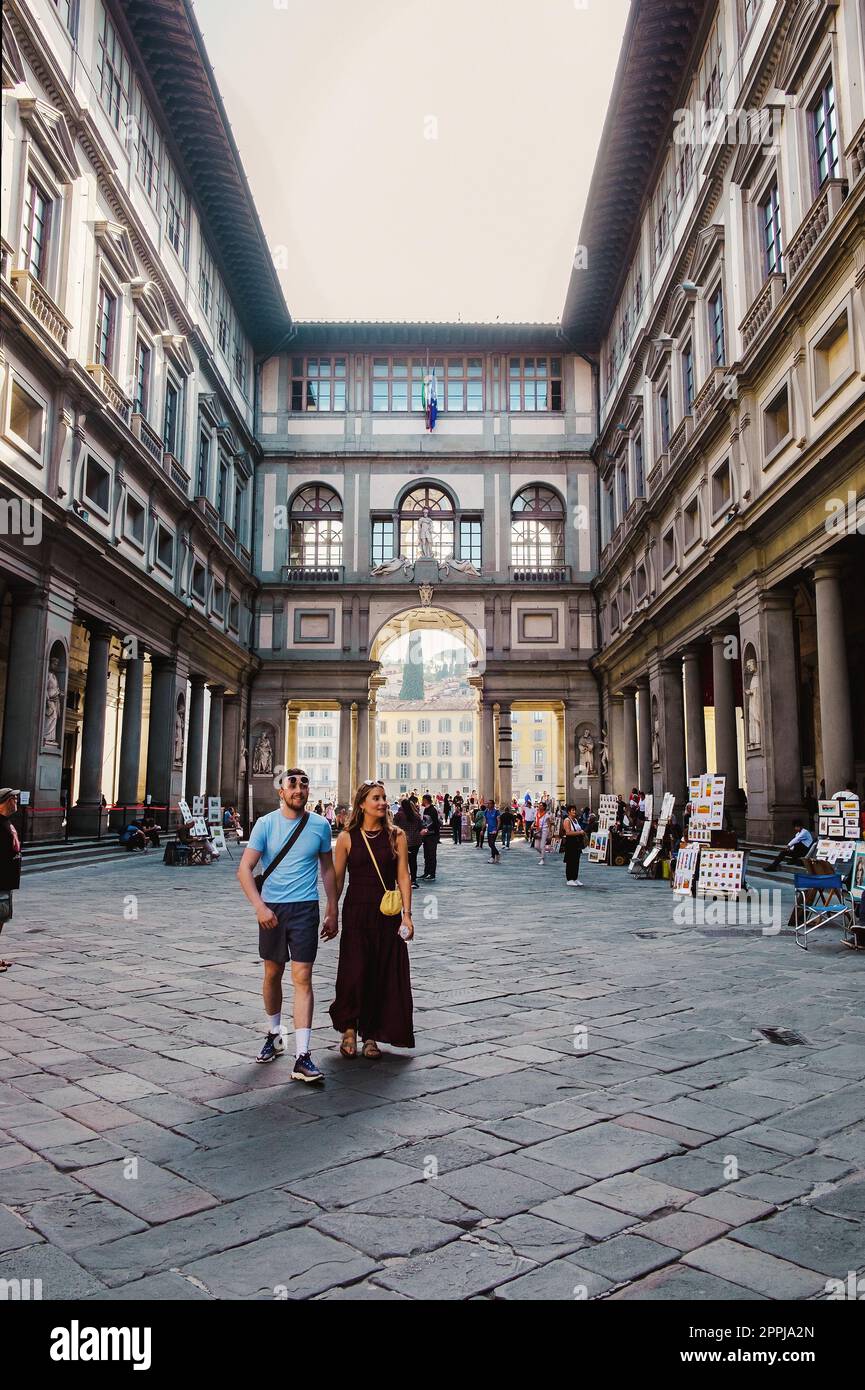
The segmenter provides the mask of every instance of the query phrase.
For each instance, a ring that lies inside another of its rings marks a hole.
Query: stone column
[[[185,797],[191,809],[193,798],[201,794],[202,786],[204,723],[204,699],[205,677],[194,674],[191,678],[191,690],[189,716],[185,789]]]
[[[727,654],[732,648],[731,633],[725,628],[715,630],[712,634],[715,734],[715,774],[726,776],[725,806],[735,808],[737,791],[739,784],[736,713],[733,671],[733,658]]]
[[[337,799],[340,804],[349,805],[353,789],[351,785],[351,707],[349,702],[341,700],[339,711],[339,748],[337,789]]]
[[[794,593],[783,589],[756,594],[743,613],[742,595],[738,596],[743,659],[752,652],[758,668],[751,680],[750,712],[746,707],[745,751],[747,774],[747,838],[769,843],[789,842],[794,818],[806,819],[804,812],[799,710],[799,677]]]
[[[239,797],[239,745],[241,714],[241,703],[239,694],[225,697],[223,704],[223,738],[220,795],[223,805],[231,803],[236,805]]]
[[[631,789],[639,784],[638,740],[636,696],[636,687],[630,686],[625,688],[623,696],[623,767],[622,784],[619,788],[620,794],[625,797],[629,796]]]
[[[365,774],[366,779],[372,780],[378,777],[377,754],[377,690],[374,685],[370,691],[368,704],[367,763]]]
[[[361,779],[358,775],[359,757],[359,713],[357,701],[352,701],[350,708],[351,729],[350,752],[350,794],[352,797]]]
[[[659,709],[661,728],[661,793],[668,791],[675,795],[677,807],[681,814],[686,798],[685,719],[684,714],[682,661],[678,658],[662,662],[660,669],[660,692]]]
[[[499,788],[498,793],[501,805],[509,804],[512,798],[512,746],[511,707],[510,702],[499,702],[499,726],[498,751]]]
[[[623,753],[625,718],[625,701],[621,695],[610,694],[609,701],[608,746],[607,752],[609,771],[605,791],[616,792],[627,800],[633,782],[628,783],[625,775]]]
[[[215,684],[208,687],[210,694],[210,705],[207,746],[206,791],[208,796],[220,796],[222,762],[223,720],[223,704],[225,692],[225,685]]]
[[[818,561],[813,567],[815,584],[821,736],[823,771],[827,796],[852,785],[854,774],[854,746],[849,676],[840,578],[841,566],[839,562],[827,559]]]
[[[567,699],[564,703],[564,747],[565,769],[565,798],[570,800],[576,796],[578,808],[582,810],[582,806],[587,800],[587,784],[584,778],[579,790],[577,784],[576,730],[578,722],[576,703]]]
[[[494,715],[492,703],[481,695],[478,712],[480,729],[479,760],[480,777],[479,794],[487,798],[494,795],[495,782],[495,768]]]
[[[636,684],[639,697],[639,709],[638,779],[640,789],[647,794],[653,790],[653,775],[650,686],[648,677],[641,677]]]
[[[559,802],[563,802],[568,794],[569,775],[566,764],[567,760],[567,753],[565,731],[565,719],[564,706],[554,710],[556,722],[556,795]]]
[[[289,705],[287,709],[287,766],[291,767],[298,766],[298,721],[301,712],[299,708]]]
[[[124,662],[124,689],[118,791],[118,801],[123,805],[132,805],[138,802],[138,788],[142,726],[144,658],[140,657]]]
[[[357,744],[356,777],[355,786],[360,782],[368,779],[370,775],[368,770],[369,764],[369,701],[359,701],[357,709]]]
[[[685,705],[687,757],[687,777],[699,776],[707,772],[706,759],[705,720],[701,667],[701,650],[697,645],[685,649],[683,656],[683,670]]]
[[[173,658],[153,657],[152,661],[146,784],[146,795],[150,795],[154,807],[167,807],[164,824],[169,824],[182,786],[182,750],[177,747],[177,708],[179,695],[185,692],[185,672],[182,677]]]
[[[90,628],[87,674],[85,686],[81,760],[78,801],[72,815],[72,828],[78,833],[96,832],[102,818],[101,807],[109,657],[111,634],[109,628],[95,622]]]

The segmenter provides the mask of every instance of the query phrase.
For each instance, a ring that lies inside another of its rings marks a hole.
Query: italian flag
[[[434,430],[438,412],[437,401],[437,387],[435,367],[433,367],[432,373],[424,379],[422,393],[422,401],[425,413],[427,430]]]

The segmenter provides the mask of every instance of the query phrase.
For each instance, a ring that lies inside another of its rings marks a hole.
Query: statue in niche
[[[174,764],[179,766],[183,762],[185,727],[185,705],[182,696],[177,705],[174,729]]]
[[[746,704],[747,747],[760,747],[762,738],[762,702],[758,664],[755,656],[751,654],[746,658],[743,684]]]
[[[254,775],[273,775],[273,745],[266,729],[257,738],[253,753],[252,770]]]
[[[248,760],[248,750],[246,740],[246,722],[244,721],[241,728],[240,745],[239,771],[241,779],[245,779],[247,774]]]
[[[46,695],[43,726],[43,744],[59,747],[59,733],[62,709],[62,659],[55,649],[50,656],[46,687]]]
[[[602,777],[607,777],[609,769],[608,740],[608,733],[606,725],[602,725],[599,748],[599,769]]]
[[[652,759],[653,767],[660,767],[661,758],[660,743],[660,726],[659,715],[655,709],[653,720],[651,750],[652,748]]]
[[[578,739],[579,759],[579,765],[587,776],[593,776],[595,772],[595,740],[589,727],[585,726]]]

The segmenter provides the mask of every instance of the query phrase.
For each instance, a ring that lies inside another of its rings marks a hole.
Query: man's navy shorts
[[[275,928],[266,928],[259,924],[259,954],[262,959],[284,964],[289,960],[301,963],[313,963],[316,957],[319,937],[320,915],[319,901],[315,900],[291,903],[265,903],[279,920]]]

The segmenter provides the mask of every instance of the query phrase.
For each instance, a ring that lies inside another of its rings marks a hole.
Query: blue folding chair
[[[852,896],[840,874],[814,874],[794,873],[794,920],[796,944],[807,951],[807,936],[817,929],[837,922],[843,925],[845,942],[851,940],[854,921],[854,908]]]

